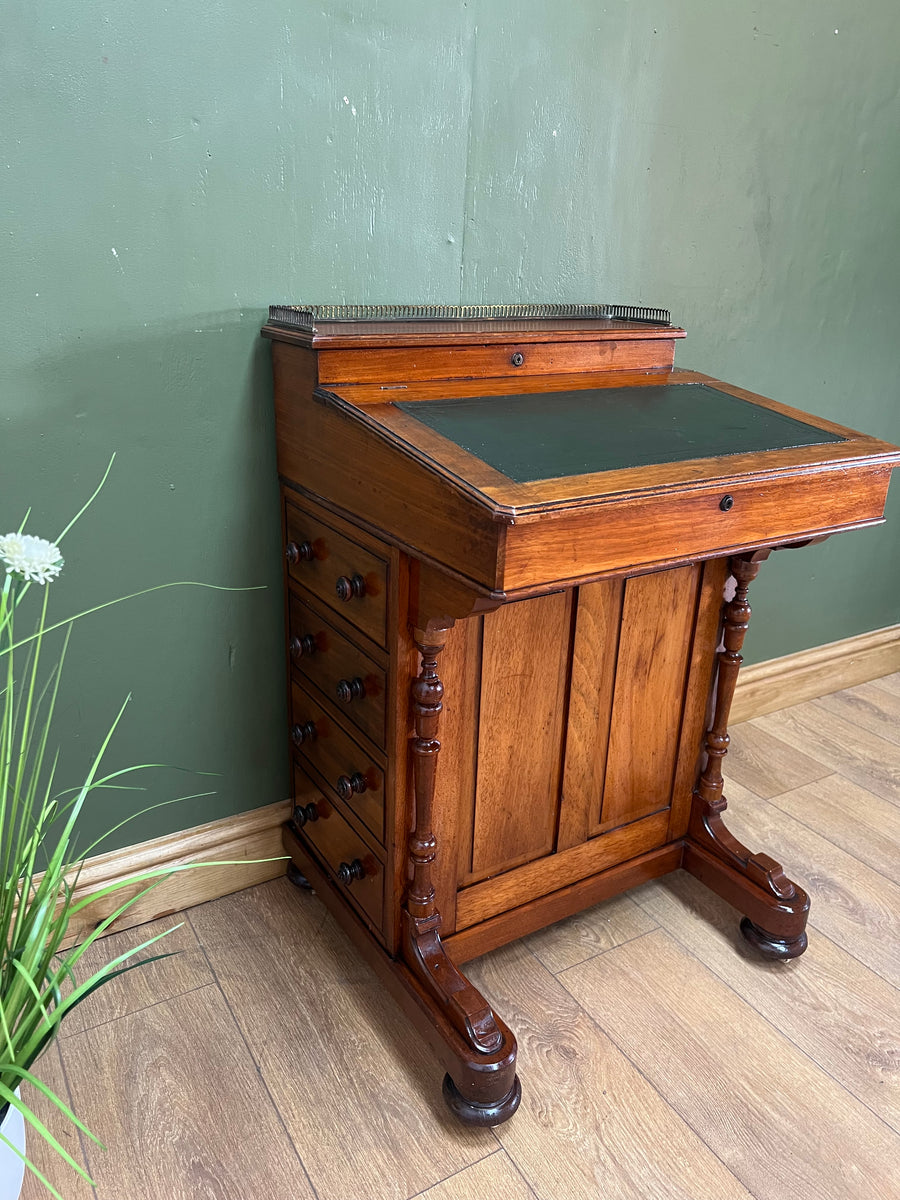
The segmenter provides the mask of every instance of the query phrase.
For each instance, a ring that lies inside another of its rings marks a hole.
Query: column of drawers
[[[287,638],[291,674],[289,708],[293,785],[292,829],[380,939],[384,915],[386,730],[388,657],[386,648],[391,551],[366,534],[364,547],[336,525],[344,524],[308,500],[286,491],[283,495],[289,601]]]

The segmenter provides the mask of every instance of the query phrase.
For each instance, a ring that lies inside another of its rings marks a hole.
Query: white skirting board
[[[283,801],[92,858],[81,874],[76,893],[80,899],[110,883],[156,867],[192,862],[225,862],[234,859],[238,865],[207,866],[170,875],[114,923],[109,932],[125,929],[231,893],[283,874],[286,867],[281,841],[281,825],[290,812],[289,802]],[[889,674],[900,670],[900,624],[744,668],[740,674],[732,709],[732,724]],[[86,906],[72,930],[69,944],[79,941],[126,898],[125,889]],[[250,862],[255,859],[270,859],[276,861]]]

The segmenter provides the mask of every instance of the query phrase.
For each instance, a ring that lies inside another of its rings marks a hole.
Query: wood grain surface
[[[500,1149],[482,1161],[462,1170],[448,1179],[420,1193],[420,1200],[532,1200],[537,1196],[505,1153]]]
[[[877,1196],[886,1199],[896,1194],[898,1136],[745,1001],[660,929],[567,971],[558,977],[580,1006],[588,1012],[689,1126],[702,1131],[705,1142],[758,1200],[820,1200],[827,1196]]]
[[[553,848],[558,812],[569,646],[569,619],[573,593],[559,592],[524,603],[506,605],[484,617],[484,633],[473,851],[471,881],[498,873],[549,853]],[[529,797],[524,806],[520,797]]]
[[[91,1152],[91,1167],[100,1200],[138,1197],[142,1200],[245,1200],[249,1197],[289,1193],[300,1200],[315,1200],[315,1195],[282,1122],[217,986],[210,985],[76,1035],[66,1041],[66,1068],[76,1109],[90,1129],[110,1148],[106,1154]],[[202,1100],[194,1085],[199,1075],[204,1081]]]
[[[897,960],[896,805],[846,778],[862,768],[858,745],[824,763],[810,747],[788,772],[781,737],[758,743],[758,788],[790,786],[765,800],[753,791],[753,762],[728,784],[727,822],[750,846],[776,853],[813,896],[809,951],[793,963],[767,964],[752,956],[737,935],[738,914],[685,873],[671,874],[471,963],[465,969],[519,1036],[523,1104],[514,1118],[495,1132],[466,1130],[447,1117],[439,1096],[440,1071],[314,896],[277,880],[191,910],[177,957],[126,976],[92,1006],[40,1063],[40,1073],[65,1097],[71,1080],[76,1109],[110,1144],[110,1152],[89,1151],[100,1200],[245,1200],[286,1191],[307,1200],[497,1199],[744,1200],[894,1200],[900,1192],[900,967]],[[68,1200],[92,1196],[32,1138],[30,1146]],[[159,921],[91,952],[99,957],[167,924]],[[73,1153],[81,1147],[62,1122],[41,1108]],[[884,697],[900,696],[900,675],[872,685]],[[881,721],[865,706],[849,700],[857,719]],[[25,1200],[44,1196],[39,1186],[26,1182]],[[765,745],[779,761],[767,769]],[[803,723],[816,720],[804,704]]]
[[[100,1159],[104,1151],[82,1136],[74,1125],[61,1117],[56,1107],[35,1088],[27,1085],[22,1089],[22,1097],[70,1155],[90,1176],[92,1163],[85,1148],[90,1145],[92,1158]],[[89,1200],[96,1195],[95,1190],[71,1169],[34,1131],[26,1128],[26,1154],[48,1180],[68,1200]],[[51,1046],[38,1061],[35,1073],[62,1101],[71,1107],[72,1098],[62,1065],[59,1046]],[[26,1170],[20,1200],[47,1200],[49,1194],[43,1185],[31,1171]]]
[[[789,963],[766,963],[745,951],[734,910],[684,871],[646,885],[632,894],[635,903],[689,953],[865,1105],[900,1133],[900,993],[857,959],[814,930],[813,952]]]
[[[773,856],[777,853],[791,875],[810,895],[814,927],[821,930],[848,952],[860,958],[895,987],[900,987],[900,940],[897,936],[897,915],[900,911],[900,884],[886,878],[849,853],[780,810],[733,783],[729,789],[728,826],[740,840]]]
[[[896,803],[900,803],[900,746],[830,710],[822,700],[815,700],[754,719],[752,725],[771,733],[872,792]]]
[[[531,1081],[515,1119],[495,1130],[497,1138],[539,1195],[571,1200],[648,1200],[734,1200],[749,1196],[685,1120],[666,1104],[651,1084],[570,994],[522,945],[512,945],[468,966],[469,976],[516,1028],[521,1076]],[[680,1167],[690,1162],[690,1173]]]
[[[268,889],[258,889],[232,904],[225,901],[193,910],[190,921],[207,950],[217,978],[297,1150],[314,1179],[319,1200],[346,1200],[350,1194],[373,1200],[411,1196],[492,1152],[497,1144],[490,1130],[471,1130],[458,1125],[444,1107],[440,1094],[441,1074],[431,1054],[405,1021],[400,1020],[391,1000],[313,896],[299,892],[284,880]],[[427,1156],[411,1152],[414,1146],[428,1146]]]
[[[595,828],[610,829],[668,806],[671,800],[686,675],[701,567],[695,565],[628,579],[626,583],[603,800]]]

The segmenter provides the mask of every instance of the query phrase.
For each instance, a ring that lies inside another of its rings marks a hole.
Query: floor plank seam
[[[861,858],[851,850],[833,839],[801,818],[773,803],[776,798],[772,798],[766,802],[772,804],[776,809],[805,829],[847,855],[863,867],[873,872],[890,884],[896,886],[897,880],[886,875],[884,871]],[[873,793],[868,793],[877,799]],[[788,795],[791,793],[784,793],[781,795]],[[845,775],[839,778],[846,779]]]
[[[834,773],[851,783],[852,783],[873,795],[877,798],[891,804],[895,807],[900,808],[900,797],[887,796],[872,791],[871,787],[861,783],[857,780],[853,778],[840,768],[836,768]]]
[[[60,1066],[67,1093],[67,1103],[74,1112],[73,1103],[73,1095],[64,1055],[63,1046],[60,1042],[59,1048]],[[84,1168],[93,1180],[94,1174],[91,1168],[88,1146],[89,1139],[76,1127],[77,1135],[81,1149]],[[90,1186],[89,1190],[94,1196],[99,1197],[96,1187]],[[107,1153],[106,1149],[102,1149],[102,1153]]]
[[[420,1191],[406,1197],[406,1200],[416,1200],[425,1195],[434,1188],[440,1187],[449,1181],[461,1175],[473,1167],[486,1162],[499,1154],[505,1154],[504,1148],[499,1144],[496,1148],[482,1158],[474,1162],[464,1165],[460,1169],[441,1179],[433,1182]]]
[[[712,966],[702,960],[685,944],[674,930],[663,926],[665,932],[690,957],[722,983],[725,987],[790,1045],[800,1052],[804,1057],[840,1087],[844,1093],[856,1102],[860,1104],[893,1134],[900,1135],[900,1131],[873,1109],[825,1066],[819,1062],[771,1019],[764,1014],[752,1001],[748,999]],[[823,937],[842,950],[834,941],[820,931],[816,931]],[[882,977],[866,964],[861,963],[879,977]],[[740,953],[735,947],[734,953]]]
[[[160,1005],[214,985],[214,981],[211,979],[194,987],[175,992],[149,1003],[97,1022],[92,1025],[87,1025],[80,1029],[61,1033],[59,1041],[61,1046],[70,1040],[78,1037],[83,1034],[141,1012],[147,1011]]]
[[[653,927],[600,950],[576,963],[572,963],[555,971],[549,973],[555,977],[564,971],[591,961],[642,937],[660,928],[659,922],[648,913],[648,918],[654,922]],[[536,959],[545,970],[550,970],[537,955],[532,952]]]
[[[314,1184],[298,1147],[287,1126],[279,1105],[272,1094],[268,1081],[259,1061],[248,1041],[222,985],[206,947],[192,921],[189,909],[182,914],[195,936],[206,961],[214,982],[208,986],[215,986],[221,995],[227,1011],[242,1042],[256,1070],[258,1077],[288,1141],[293,1150],[302,1171],[316,1200],[320,1200],[319,1193]]]
[[[695,1125],[671,1103],[639,1065],[619,1043],[611,1033],[587,1010],[579,1002],[566,986],[560,974],[557,978],[580,1011],[593,1026],[610,1042],[666,1107],[673,1113],[674,1117],[693,1133],[699,1141],[722,1166],[724,1170],[742,1186],[751,1195],[760,1200],[745,1181],[741,1178],[706,1139]],[[657,931],[649,930],[643,937]]]

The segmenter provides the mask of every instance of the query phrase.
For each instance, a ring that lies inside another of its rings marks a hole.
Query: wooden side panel
[[[484,618],[480,728],[470,881],[497,873],[552,852],[556,833],[565,717],[565,700],[570,644],[571,591],[507,605]]]
[[[578,590],[562,795],[557,850],[563,850],[582,842],[596,824],[602,801],[611,718],[624,584],[623,579],[612,579],[583,586]]]
[[[686,678],[701,567],[688,566],[629,579],[626,583],[603,803],[595,833],[610,829],[667,807],[670,802],[685,693]]]
[[[460,494],[437,475],[408,459],[351,418],[312,398],[312,378],[301,348],[276,343],[273,347],[278,473],[347,512],[362,514],[365,520],[406,546],[413,547],[492,589],[497,582],[499,549],[505,527],[494,522],[488,509]]]
[[[548,895],[599,872],[619,865],[664,845],[668,816],[666,812],[660,812],[541,860],[527,863],[505,873],[499,878],[485,880],[461,891],[457,903],[457,931],[502,913],[506,913],[541,896]]]

